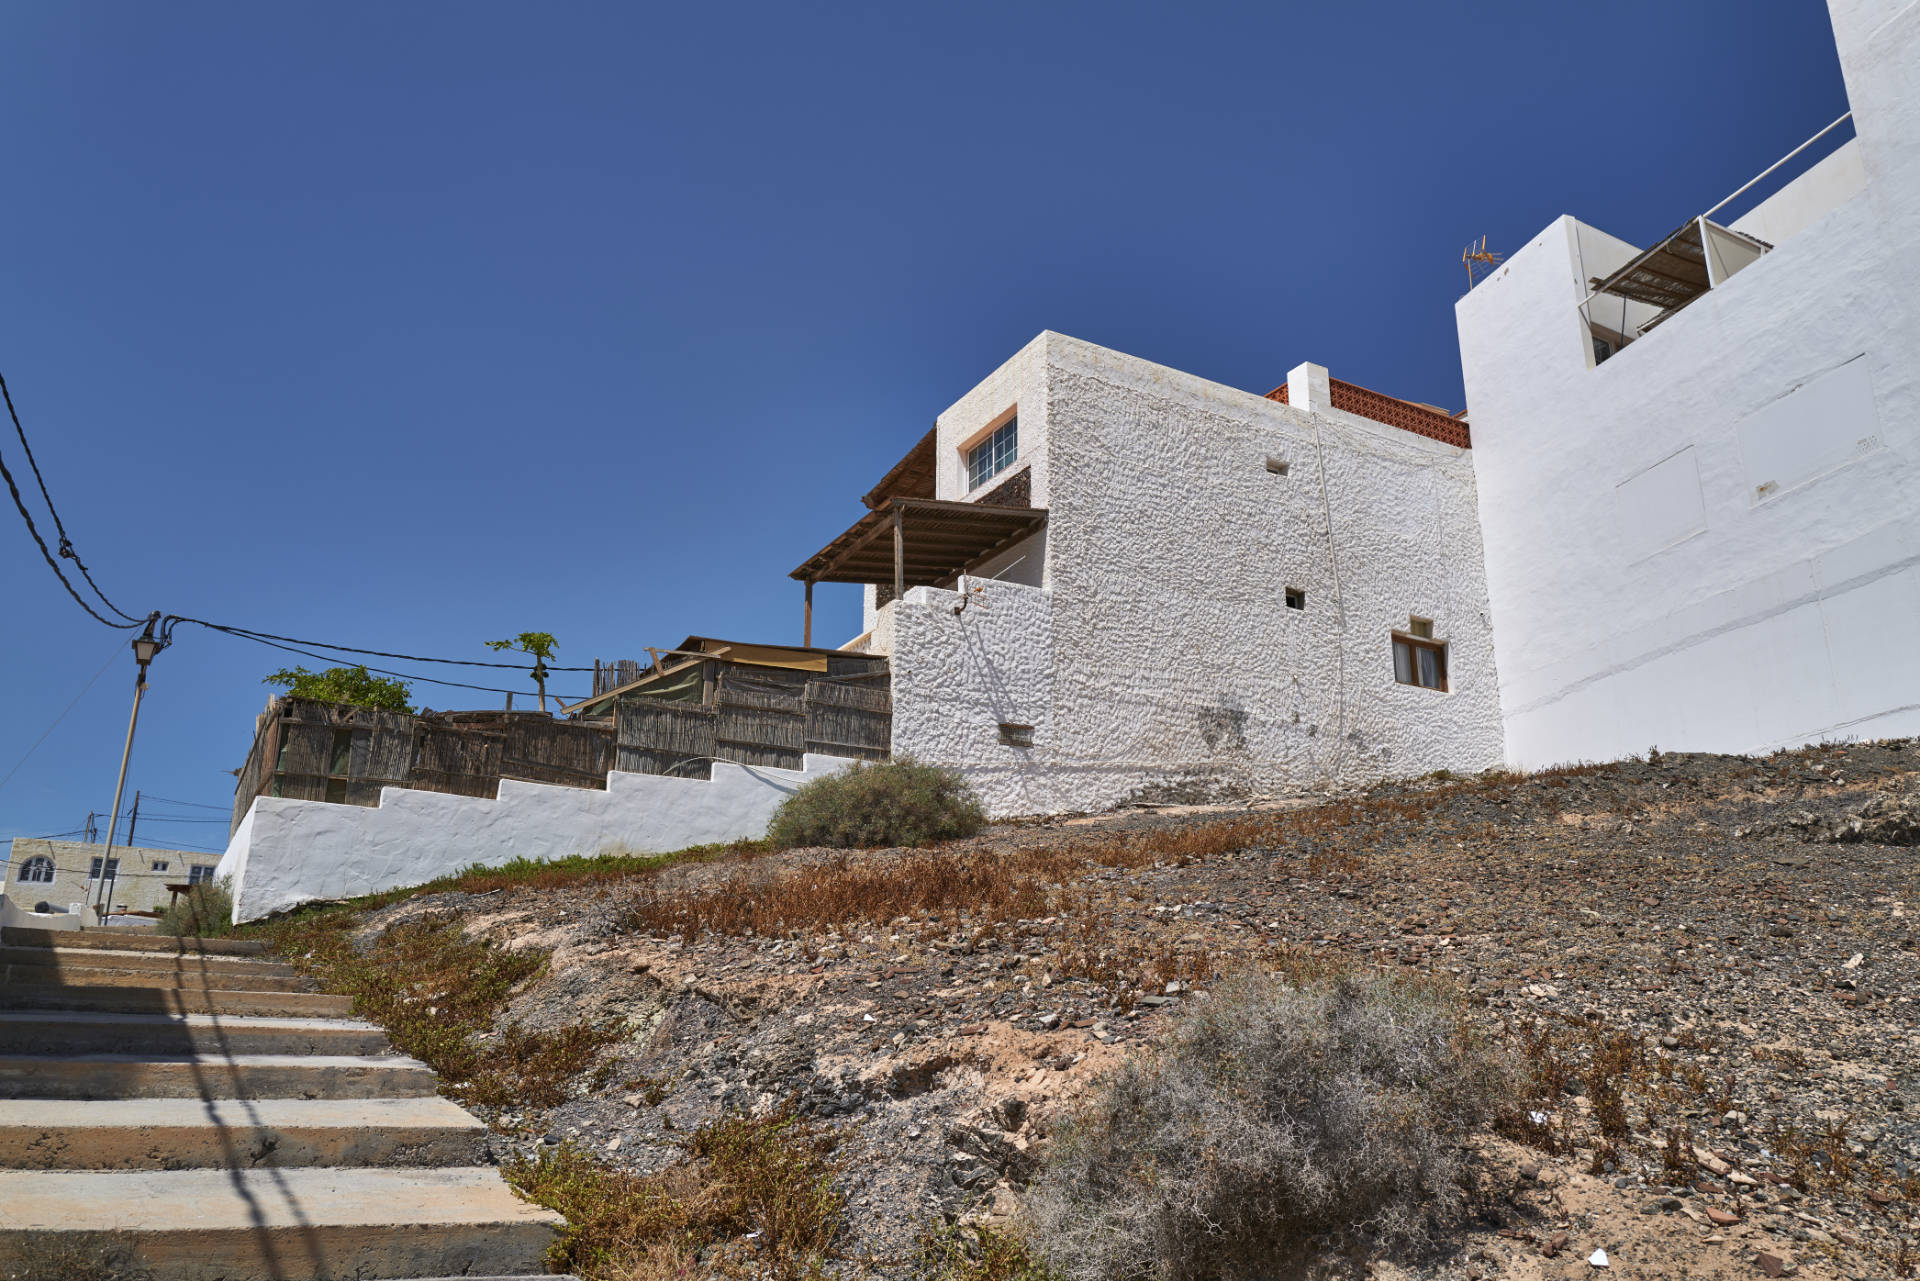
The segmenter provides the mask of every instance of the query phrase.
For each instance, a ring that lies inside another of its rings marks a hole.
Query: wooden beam
[[[808,648],[812,646],[813,612],[813,599],[814,583],[811,578],[805,581],[805,611],[803,633],[803,646]]]
[[[897,500],[893,505],[894,581],[893,599],[898,600],[904,595],[904,547],[903,508]]]

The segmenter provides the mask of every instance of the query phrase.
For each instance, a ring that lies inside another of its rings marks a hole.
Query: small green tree
[[[316,672],[297,666],[290,669],[282,669],[264,678],[262,683],[286,688],[293,696],[334,703],[407,713],[415,711],[410,702],[410,685],[406,681],[374,675],[364,666],[339,666]]]
[[[541,632],[524,632],[511,639],[485,642],[488,648],[498,651],[514,651],[528,654],[536,659],[531,675],[539,690],[540,710],[545,711],[545,682],[547,674],[546,661],[553,656],[558,644],[552,634]]]

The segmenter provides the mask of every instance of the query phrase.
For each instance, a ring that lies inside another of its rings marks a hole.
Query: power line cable
[[[73,546],[51,497],[5,383],[4,376],[0,374],[0,398],[3,398],[17,435],[56,529],[59,540],[59,553],[62,558],[73,560],[83,578],[109,610],[128,621],[127,626],[138,625],[144,621],[122,610],[110,600],[91,578],[90,572]],[[44,555],[46,548],[35,529],[34,533]],[[20,505],[18,490],[14,488],[15,504]],[[86,602],[79,601],[89,612],[93,612]],[[100,618],[110,626],[121,626]],[[9,487],[13,486],[12,477],[8,474]],[[70,582],[67,590],[73,592]],[[21,505],[23,516],[26,509]],[[67,581],[62,573],[62,582]],[[76,600],[81,598],[74,592]],[[49,564],[54,564],[50,556]],[[58,566],[54,565],[57,574]]]
[[[140,626],[140,622],[116,623],[100,614],[78,593],[59,566],[35,524],[21,496],[17,483],[5,464],[4,457],[0,455],[0,478],[4,478],[16,507],[45,560],[78,605],[97,621],[111,628],[127,630]]]
[[[332,656],[290,646],[264,639],[260,636],[200,620],[181,617],[169,621],[190,622],[244,639],[325,662],[332,661]],[[375,667],[367,667],[366,670],[406,680],[491,693],[525,695],[527,690],[512,690],[444,680]],[[568,701],[577,701],[586,696],[562,695],[550,691],[548,696]]]
[[[117,638],[106,662],[83,687],[13,767],[0,780],[0,790],[4,787],[53,731],[108,669],[120,652],[121,641]]]
[[[215,630],[264,642],[274,641],[364,655],[407,661],[526,671],[535,670],[532,665],[476,660],[449,659],[373,650],[285,636],[175,615],[176,621],[192,623]],[[593,672],[595,668],[547,665],[547,672]]]
[[[226,806],[184,801],[152,794],[148,794],[146,799],[182,806],[227,812],[232,807]]]

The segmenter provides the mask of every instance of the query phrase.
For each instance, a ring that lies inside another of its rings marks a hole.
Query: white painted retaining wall
[[[1597,367],[1576,311],[1587,277],[1606,274],[1636,250],[1569,217],[1557,220],[1458,303],[1457,317],[1471,419],[1509,759],[1521,767],[1618,756],[1650,747],[1750,752],[1837,736],[1920,734],[1920,675],[1909,640],[1920,630],[1920,158],[1920,2],[1836,0],[1832,10],[1858,138],[1755,211],[1778,237],[1775,249]]]
[[[715,763],[711,780],[611,772],[606,792],[503,779],[496,800],[389,787],[382,790],[381,805],[373,808],[262,796],[256,799],[233,836],[216,875],[233,879],[235,922],[255,919],[311,900],[347,898],[430,881],[475,865],[496,866],[518,859],[542,860],[614,852],[659,853],[762,836],[776,807],[801,784],[847,767],[848,759],[807,754],[801,771]]]
[[[1098,809],[1128,801],[1220,798],[1342,780],[1484,768],[1501,760],[1499,712],[1471,452],[1330,409],[1324,370],[1287,405],[1055,333],[1042,334],[938,419],[937,496],[966,500],[963,447],[1017,405],[1021,467],[1031,467],[1033,503],[1049,508],[1049,526],[1015,582],[995,581],[957,617],[958,593],[917,588],[867,620],[893,664],[894,750],[960,769],[996,816]],[[1451,693],[1395,684],[1390,632],[1427,617],[1450,647]],[[1034,726],[1031,749],[1000,742],[1000,721]],[[1285,587],[1307,591],[1305,611],[1284,608]],[[1285,477],[1267,470],[1270,455],[1289,461]]]
[[[15,903],[5,894],[0,894],[0,927],[48,930],[78,930],[81,926],[83,916],[71,912],[39,913]]]

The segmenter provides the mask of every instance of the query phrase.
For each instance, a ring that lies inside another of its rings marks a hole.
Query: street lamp
[[[96,880],[94,907],[97,921],[103,920],[109,907],[102,902],[113,865],[112,852],[131,750],[143,694],[147,688],[147,670],[153,660],[168,644],[165,638],[155,636],[155,627],[162,615],[156,610],[148,617],[143,635],[133,639],[132,646],[138,667],[135,696],[114,798],[105,853],[101,861],[101,874]]]

